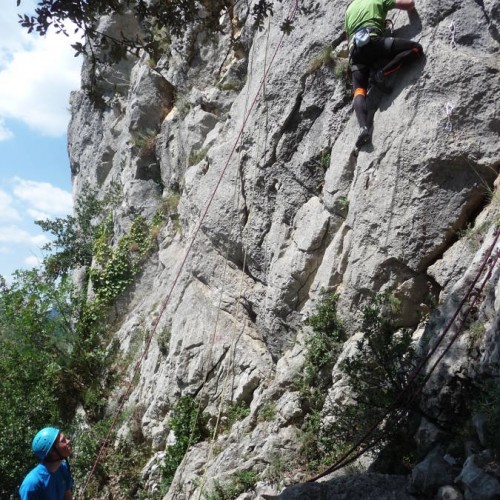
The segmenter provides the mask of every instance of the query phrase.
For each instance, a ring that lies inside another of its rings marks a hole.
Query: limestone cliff
[[[153,337],[126,407],[142,407],[141,432],[151,444],[151,461],[143,472],[143,484],[152,499],[157,494],[161,459],[171,439],[169,423],[172,408],[182,395],[193,396],[214,421],[223,416],[227,401],[247,403],[250,413],[224,434],[190,447],[165,498],[179,499],[202,498],[217,480],[222,484],[237,471],[254,471],[259,474],[254,488],[238,498],[265,498],[309,477],[305,472],[289,470],[276,476],[273,472],[277,456],[292,468],[300,449],[302,426],[307,411],[293,382],[303,369],[307,334],[303,319],[314,310],[323,289],[339,294],[338,313],[351,334],[358,332],[361,309],[375,292],[390,291],[401,303],[400,325],[431,344],[454,313],[499,229],[500,199],[494,183],[500,166],[499,70],[500,10],[496,0],[418,0],[416,13],[391,11],[397,35],[418,40],[425,50],[425,59],[395,76],[391,95],[370,91],[369,100],[374,113],[373,143],[357,152],[354,148],[358,127],[352,113],[350,83],[345,79],[346,47],[342,34],[346,0],[314,2],[307,11],[297,13],[291,33],[284,35],[280,29],[294,2],[277,2],[262,32],[253,28],[252,1],[236,2],[232,19],[220,19],[225,32],[211,37],[193,27],[180,39],[172,39],[160,60],[133,59],[100,69],[99,103],[83,90],[72,94],[69,145],[75,197],[87,182],[103,194],[117,188],[121,196],[112,213],[115,238],[127,233],[138,214],[150,221],[158,210],[169,205],[169,215],[157,238],[158,248],[144,264],[134,284],[118,300],[115,309],[116,336],[123,352],[136,361],[144,350],[144,330]],[[466,331],[432,375],[423,393],[423,404],[431,412],[453,416],[457,381],[485,375],[499,376],[499,268],[495,267],[475,316],[485,325],[472,355]],[[311,484],[281,495],[285,498],[405,498],[408,479],[364,476],[357,482]],[[465,463],[443,484],[429,486],[414,473],[413,495],[436,493],[438,485],[469,498],[497,498],[475,495],[467,474],[472,465]],[[100,28],[106,32],[137,29],[133,19],[102,19]],[[328,406],[337,402],[342,381],[334,374],[323,416],[328,419]],[[276,412],[266,420],[258,417],[270,401]],[[90,61],[84,62],[82,85],[90,83]],[[329,46],[334,48],[329,63],[317,58]],[[460,492],[453,480],[461,474]]]

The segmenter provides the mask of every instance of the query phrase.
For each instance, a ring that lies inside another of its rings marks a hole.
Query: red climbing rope
[[[274,63],[275,58],[281,46],[286,33],[283,32],[270,61],[265,71],[250,107],[244,119],[236,139],[216,184],[198,221],[196,228],[165,299],[162,304],[160,311],[153,322],[151,331],[146,340],[144,350],[135,365],[125,392],[115,413],[109,429],[104,439],[95,461],[81,492],[78,497],[82,500],[99,463],[105,455],[112,432],[116,425],[118,419],[131,392],[135,376],[139,371],[146,356],[161,318],[164,313],[183,270],[202,225],[210,208],[231,160],[247,124],[251,113],[256,104],[262,88]],[[298,6],[298,0],[294,0],[293,4],[287,17],[287,21],[291,21],[295,16]]]

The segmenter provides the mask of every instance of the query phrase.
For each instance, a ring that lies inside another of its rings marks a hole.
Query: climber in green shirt
[[[384,81],[388,76],[398,70],[402,65],[415,61],[423,55],[423,49],[419,43],[412,41],[384,35],[387,12],[392,9],[411,10],[415,8],[414,0],[353,0],[347,9],[345,16],[345,28],[349,41],[349,48],[354,94],[353,105],[360,128],[360,132],[355,146],[359,148],[370,140],[371,133],[366,106],[366,98],[371,70],[375,70],[382,60],[384,63],[383,67],[374,72],[373,82],[383,90],[388,91]]]

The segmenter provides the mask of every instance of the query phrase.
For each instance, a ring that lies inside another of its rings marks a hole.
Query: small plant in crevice
[[[347,196],[342,196],[338,199],[338,203],[339,209],[343,212],[348,212],[349,208],[349,200]]]
[[[169,352],[169,346],[171,335],[171,327],[167,326],[165,326],[157,335],[157,339],[158,347],[160,352],[163,356],[167,356]]]
[[[152,130],[147,130],[146,132],[138,134],[135,138],[134,142],[134,146],[139,149],[139,157],[143,159],[151,158],[155,156],[156,148],[157,133]]]
[[[277,414],[276,401],[267,401],[261,408],[258,414],[257,419],[258,422],[264,422],[273,421]]]
[[[203,160],[206,156],[207,153],[209,149],[209,147],[205,147],[191,152],[191,153],[188,160],[188,166],[192,166],[197,164]]]
[[[277,452],[278,453],[273,453],[270,457],[268,465],[265,471],[263,479],[267,480],[281,488],[283,485],[285,476],[290,473],[290,463],[283,457],[281,453]]]
[[[475,252],[479,250],[488,230],[493,226],[500,227],[500,214],[497,214],[477,225],[471,222],[466,227],[462,229],[457,232],[457,237],[466,241],[471,250]]]
[[[235,423],[242,420],[247,417],[250,413],[250,407],[248,403],[244,401],[234,402],[236,401],[230,401],[225,404],[224,418],[222,423],[219,429],[224,431],[229,432]]]
[[[215,480],[213,484],[213,488],[211,492],[205,495],[205,500],[234,500],[244,493],[254,488],[259,476],[256,471],[252,471],[240,470],[231,475],[229,479],[223,483]]]
[[[494,378],[487,381],[483,384],[473,405],[474,412],[482,414],[486,419],[486,425],[488,446],[493,452],[496,459],[500,459],[500,378]]]
[[[316,160],[314,160],[314,164],[318,166],[323,172],[327,171],[330,165],[331,157],[331,150],[328,148],[324,149],[322,149],[319,153],[319,158]]]
[[[308,66],[308,73],[310,74],[314,73],[320,69],[324,66],[333,66],[334,64],[333,53],[333,49],[330,45],[323,48],[317,55],[313,57]]]
[[[335,60],[335,66],[334,73],[336,78],[342,82],[343,82],[346,89],[350,87],[350,70],[349,61],[347,58],[343,58],[337,57]]]
[[[237,92],[241,91],[243,87],[243,83],[239,81],[228,81],[226,82],[217,84],[217,88],[222,91],[232,91]]]

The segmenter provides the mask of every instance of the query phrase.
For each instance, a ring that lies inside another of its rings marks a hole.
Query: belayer
[[[19,490],[21,500],[72,500],[73,481],[67,460],[72,451],[71,443],[58,428],[46,427],[38,432],[35,436],[32,443],[32,450],[41,462],[27,474]]]
[[[385,35],[386,16],[390,9],[399,9],[409,11],[415,8],[414,0],[353,0],[345,12],[345,28],[349,41],[350,60],[354,92],[353,105],[360,129],[356,144],[358,148],[370,141],[370,126],[366,104],[366,97],[370,75],[373,71],[372,81],[383,90],[387,90],[385,79],[404,65],[415,61],[423,55],[422,46],[417,42]],[[381,69],[377,69],[382,61],[384,62]]]

